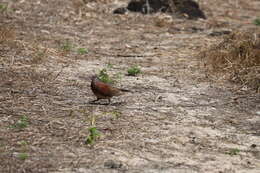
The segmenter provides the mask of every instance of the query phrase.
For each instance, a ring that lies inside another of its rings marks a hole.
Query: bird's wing
[[[102,82],[96,81],[95,88],[96,91],[102,95],[107,96],[113,96],[113,93],[110,86],[109,85]]]

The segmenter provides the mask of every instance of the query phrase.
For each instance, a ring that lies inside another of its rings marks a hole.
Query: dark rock
[[[128,4],[127,8],[129,11],[136,12],[142,12],[143,5],[144,5],[142,1],[135,1],[131,0]]]
[[[140,12],[144,14],[148,14],[158,12],[166,12],[169,7],[169,5],[162,0],[147,0],[149,1],[143,0],[134,0],[130,1],[127,7],[128,10],[134,12]]]
[[[149,14],[158,12],[162,12],[165,13],[165,12],[178,14],[181,16],[187,15],[188,19],[194,19],[201,18],[206,19],[206,17],[204,13],[200,9],[198,3],[192,0],[131,0],[126,8],[130,11],[135,12],[139,12],[145,14]],[[123,8],[119,8],[115,10],[114,11],[115,14],[123,14],[125,13]]]
[[[174,10],[173,11],[180,14],[186,14],[188,17],[188,19],[194,19],[201,18],[206,19],[206,17],[203,11],[202,12],[199,6],[195,1],[191,0],[170,0],[172,1]]]
[[[113,11],[114,14],[125,14],[127,12],[127,8],[123,7],[119,8],[118,8]]]

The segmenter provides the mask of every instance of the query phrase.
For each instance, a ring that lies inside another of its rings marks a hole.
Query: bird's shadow
[[[100,105],[113,106],[118,106],[126,104],[126,102],[120,102],[108,103],[100,102],[90,101],[87,103],[94,105]]]

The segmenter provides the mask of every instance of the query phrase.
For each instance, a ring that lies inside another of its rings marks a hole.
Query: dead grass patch
[[[255,31],[253,32],[235,32],[225,37],[223,41],[220,43],[211,47],[207,50],[201,52],[199,57],[201,58],[203,63],[210,75],[217,75],[217,76],[231,81],[239,84],[243,87],[248,87],[254,89],[258,92],[260,92],[260,31]]]
[[[5,42],[9,40],[13,40],[15,37],[15,33],[13,29],[3,26],[0,26],[0,43],[1,43]]]

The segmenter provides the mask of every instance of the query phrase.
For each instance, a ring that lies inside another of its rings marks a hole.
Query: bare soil
[[[259,28],[251,22],[260,15],[260,0],[224,0],[212,1],[200,0],[199,3],[208,20],[192,20],[182,19],[159,13],[150,15],[131,13],[124,15],[113,15],[112,10],[126,5],[127,1],[106,0],[92,1],[86,4],[79,1],[59,0],[0,0],[7,8],[0,11],[0,26],[8,31],[0,40],[0,172],[49,172],[58,173],[81,172],[139,172],[152,173],[156,172],[170,173],[174,172],[259,173],[260,169],[260,95],[246,88],[241,88],[225,80],[208,76],[197,57],[198,52],[222,41],[223,36],[210,36],[214,31],[246,31]],[[88,102],[95,99],[90,89],[90,76],[106,67],[110,76],[118,76],[116,86],[133,91],[123,96],[113,98],[111,105],[93,105]],[[92,146],[85,144],[90,126],[94,126],[102,133]],[[135,77],[127,76],[127,69],[133,65],[141,66],[142,73]],[[18,127],[22,116],[28,117],[26,127]],[[87,53],[83,55],[79,53],[78,48],[87,48]]]

